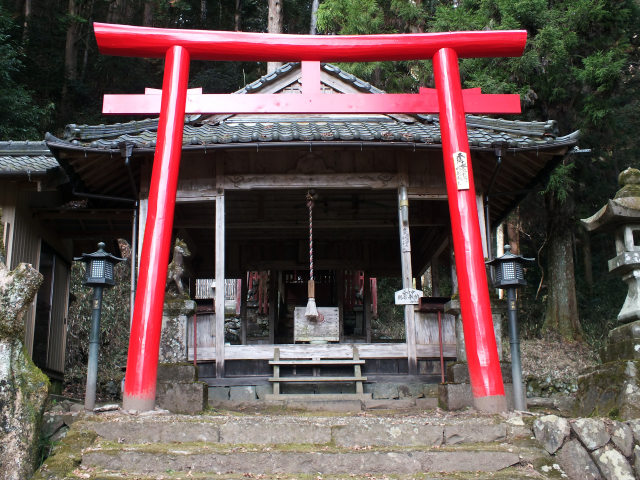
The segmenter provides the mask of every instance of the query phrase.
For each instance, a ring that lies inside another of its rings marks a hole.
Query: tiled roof
[[[184,130],[183,145],[193,147],[215,145],[272,142],[322,142],[326,141],[359,142],[392,142],[440,145],[441,141],[438,115],[378,115],[374,114],[356,115],[275,115],[243,114],[207,118],[202,115],[186,116]],[[471,148],[491,148],[497,144],[514,149],[531,149],[550,148],[576,143],[578,132],[565,136],[557,136],[556,121],[538,122],[515,121],[467,115],[468,136]],[[49,141],[59,144],[68,144],[91,149],[117,149],[122,142],[132,143],[137,148],[155,148],[158,119],[154,118],[109,125],[68,125],[63,140],[48,136]],[[322,71],[365,93],[380,94],[384,92],[331,64],[322,64]],[[235,94],[250,94],[264,89],[297,68],[298,64],[289,63],[239,90]]]
[[[313,118],[295,118],[235,115],[215,125],[184,125],[183,145],[202,146],[216,144],[270,142],[352,141],[359,142],[401,142],[435,144],[441,144],[439,121],[436,117],[429,117],[411,122],[397,120],[389,116],[368,116],[364,118],[351,118],[344,116]],[[502,144],[508,148],[529,149],[572,143],[576,142],[576,134],[560,137],[553,135],[555,123],[551,121],[539,126],[523,122],[509,121],[467,115],[468,135],[470,146],[490,148],[496,144]],[[116,149],[121,142],[131,143],[137,148],[154,148],[156,143],[156,131],[143,128],[136,131],[132,122],[124,127],[130,132],[111,137],[105,136],[83,141],[74,138],[71,143],[80,146],[99,149]]]
[[[59,167],[59,165],[44,141],[2,141],[0,144],[0,175],[39,175],[46,174],[48,170]]]

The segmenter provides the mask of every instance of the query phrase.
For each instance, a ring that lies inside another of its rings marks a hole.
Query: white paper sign
[[[423,291],[415,289],[407,288],[395,292],[395,305],[415,305],[419,304],[419,300],[423,295]]]
[[[456,152],[453,154],[453,158],[456,176],[457,186],[458,190],[467,190],[470,188],[469,183],[469,175],[467,155],[465,152]]]

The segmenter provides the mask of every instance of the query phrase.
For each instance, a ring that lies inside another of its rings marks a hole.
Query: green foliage
[[[377,0],[326,0],[319,6],[317,18],[318,31],[328,33],[346,35],[354,35],[365,34],[374,32],[379,33],[384,33],[386,29],[384,11]]]
[[[10,33],[15,27],[7,12],[0,5],[0,140],[22,140],[40,138],[39,126],[48,113],[49,107],[42,108],[34,103],[31,92],[19,82],[19,75],[24,70],[23,57],[19,47],[11,38]]]
[[[564,163],[558,166],[551,174],[545,188],[539,193],[544,194],[553,194],[556,199],[561,203],[564,203],[569,197],[572,191],[572,188],[575,182],[572,176],[572,172],[576,164],[572,163]]]
[[[402,282],[401,278],[392,277],[378,278],[377,286],[378,290],[378,317],[373,319],[372,324],[372,337],[374,341],[383,342],[393,342],[404,341],[405,335],[404,310],[402,306],[395,305],[395,291],[402,289]]]
[[[97,392],[97,399],[102,400],[117,399],[120,389],[120,383],[124,375],[122,367],[126,366],[129,335],[130,311],[129,305],[130,279],[130,262],[123,262],[116,265],[114,271],[116,286],[104,290],[101,316]],[[73,300],[69,308],[65,371],[65,393],[78,397],[83,397],[86,383],[86,375],[92,309],[91,304],[93,289],[84,285],[85,263],[75,261],[72,266],[70,290]]]

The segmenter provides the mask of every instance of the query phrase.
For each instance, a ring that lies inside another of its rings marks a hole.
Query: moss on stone
[[[42,281],[42,276],[39,272],[29,265],[25,264],[21,264],[15,269],[9,272],[4,263],[0,263],[0,308],[0,340],[23,339],[25,332],[25,324],[22,320],[23,313],[27,310],[39,287]]]
[[[97,433],[87,430],[77,429],[73,427],[59,445],[55,449],[53,455],[49,457],[32,478],[32,480],[61,480],[69,477],[74,469],[81,463],[83,450],[93,444],[97,437]]]
[[[620,173],[618,177],[618,182],[620,186],[635,185],[640,185],[640,170],[630,167]]]
[[[640,170],[633,168],[628,168],[620,173],[618,180],[621,187],[615,195],[614,200],[624,200],[617,203],[622,203],[625,207],[637,210],[640,210]]]
[[[37,291],[42,280],[42,275],[29,265],[22,263],[14,271],[9,271],[4,263],[0,261],[0,371],[3,375],[0,379],[0,436],[3,440],[2,457],[0,457],[0,470],[7,471],[7,479],[20,479],[30,477],[39,458],[39,435],[43,413],[49,389],[49,380],[35,365],[26,351],[22,342],[25,330],[25,326],[22,316],[29,306]]]

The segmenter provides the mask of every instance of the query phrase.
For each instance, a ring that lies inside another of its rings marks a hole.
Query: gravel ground
[[[558,391],[565,393],[573,393],[576,385],[578,375],[586,369],[600,363],[598,356],[587,343],[571,342],[562,339],[558,336],[549,336],[539,339],[522,340],[520,345],[523,376],[530,384],[534,379],[541,389],[535,393],[544,395],[554,393]],[[503,343],[505,360],[511,361],[508,340]]]

